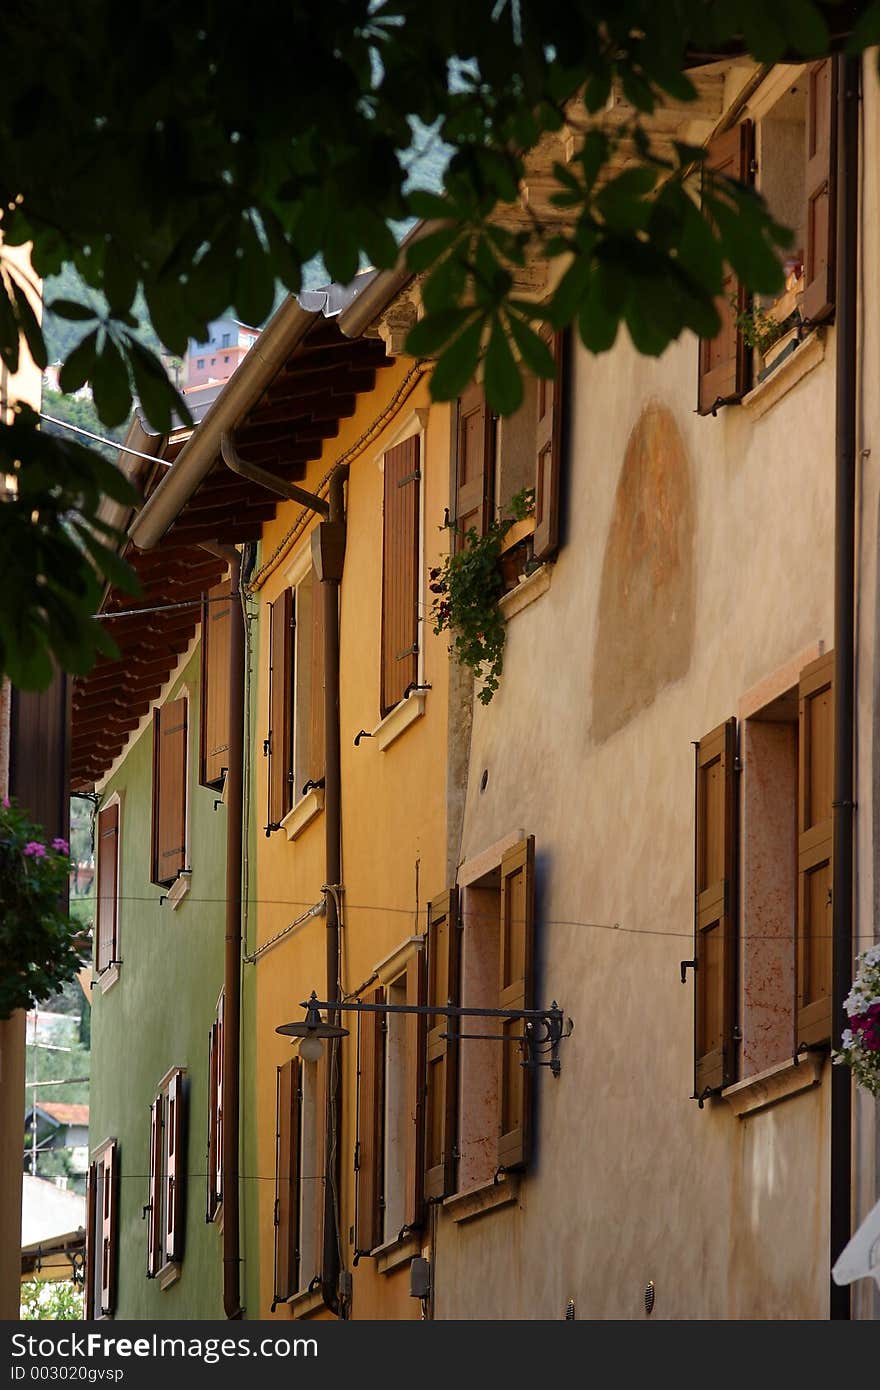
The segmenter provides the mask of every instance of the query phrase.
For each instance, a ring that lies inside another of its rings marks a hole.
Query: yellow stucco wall
[[[429,895],[443,890],[446,873],[446,761],[448,664],[445,639],[434,636],[429,620],[423,623],[424,681],[430,684],[424,713],[383,752],[369,738],[354,746],[355,734],[379,724],[383,476],[379,465],[382,451],[416,409],[427,411],[423,466],[425,569],[437,564],[449,546],[443,513],[449,502],[450,409],[431,404],[424,376],[363,451],[352,460],[347,498],[348,535],[340,604],[342,793],[344,909],[342,984],[345,992],[353,991],[401,942],[424,929],[424,908]],[[325,920],[315,916],[246,969],[257,973],[256,1108],[259,1150],[260,1316],[268,1316],[272,1296],[276,1070],[291,1054],[291,1044],[274,1033],[277,1024],[302,1017],[301,1003],[314,988],[322,998],[326,982]],[[320,813],[292,843],[282,829],[266,838],[266,765],[261,748],[268,729],[268,623],[265,610],[289,582],[288,573],[301,547],[310,543],[308,530],[259,587],[260,635],[257,657],[257,711],[254,769],[257,812],[256,899],[249,949],[273,935],[320,897],[324,876],[324,816]],[[374,391],[360,398],[357,411],[310,469],[303,486],[312,488],[388,406],[414,365],[404,360],[379,373]],[[373,1260],[361,1260],[354,1272],[353,1317],[416,1317],[419,1303],[409,1297],[408,1266],[380,1276]],[[341,1222],[345,1265],[351,1269],[353,1245],[348,1232],[354,1219],[355,1026],[343,1045],[344,1129],[341,1138],[342,1169]],[[296,504],[284,504],[264,533],[260,562],[272,555],[300,512]],[[283,1305],[276,1316],[291,1315]]]

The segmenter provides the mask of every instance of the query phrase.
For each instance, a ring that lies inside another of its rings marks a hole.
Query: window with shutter
[[[832,885],[832,811],[834,767],[833,748],[833,652],[806,666],[801,674],[799,692],[798,897],[797,926],[797,1044],[810,1046],[826,1042],[831,1036]]]
[[[536,561],[546,560],[556,553],[559,543],[562,452],[562,405],[565,386],[563,349],[564,337],[562,333],[550,334],[545,335],[554,356],[557,375],[552,380],[537,378],[535,487],[533,556]]]
[[[325,769],[324,638],[325,625],[323,587],[312,570],[308,581],[311,592],[311,639],[308,663],[303,665],[304,678],[308,671],[308,684],[296,692],[302,710],[297,720],[297,730],[302,746],[306,744],[306,727],[308,742],[297,761],[297,797],[304,795],[307,782],[317,783],[323,780]]]
[[[202,607],[200,701],[200,759],[199,782],[204,786],[220,790],[228,763],[229,733],[229,649],[232,606],[230,581],[226,580],[212,588],[207,595]]]
[[[163,1102],[160,1096],[151,1103],[150,1110],[149,1186],[148,1201],[148,1244],[147,1277],[156,1277],[162,1265],[162,1243],[163,1221],[162,1198],[163,1136]]]
[[[217,1014],[209,1035],[208,1100],[208,1144],[206,1221],[214,1221],[222,1204],[223,1061],[223,1040],[224,996],[222,992],[217,1007]]]
[[[533,1008],[534,900],[534,837],[530,836],[506,852],[501,863],[501,903],[499,1008],[514,1010]],[[507,1020],[502,1023],[501,1031],[506,1040],[499,1048],[499,1114],[497,1166],[508,1169],[523,1167],[528,1162],[531,1124],[532,1071],[522,1065],[524,1054],[522,1045],[511,1040],[523,1036],[525,1026],[522,1020]]]
[[[99,1166],[96,1161],[89,1164],[86,1188],[86,1231],[84,1285],[84,1319],[94,1320],[99,1301],[96,1297],[97,1264],[96,1255],[99,1244],[97,1233],[99,1221]]]
[[[180,1262],[183,1256],[184,1227],[183,1210],[184,1176],[183,1124],[184,1118],[183,1081],[181,1072],[176,1072],[169,1080],[165,1104],[165,1154],[166,1164],[165,1187],[165,1262]]]
[[[700,414],[714,413],[719,405],[739,400],[747,387],[748,356],[743,336],[736,324],[736,317],[745,310],[747,303],[746,293],[730,266],[725,266],[721,296],[715,302],[721,321],[719,332],[714,338],[701,340],[699,347],[699,373],[698,410]],[[708,146],[705,167],[719,175],[746,183],[752,180],[753,130],[752,121],[746,121],[716,137]]]
[[[324,624],[322,587],[314,572],[308,547],[302,548],[293,567],[292,583],[269,608],[269,642],[270,650],[268,735],[264,746],[268,759],[268,834],[281,827],[287,815],[314,786],[321,786],[324,774]]]
[[[118,1147],[114,1139],[105,1150],[98,1168],[98,1175],[102,1193],[101,1198],[100,1225],[101,1239],[100,1312],[102,1316],[112,1316],[115,1310],[117,1281],[118,1197],[119,1178],[117,1158]]]
[[[183,696],[154,710],[153,729],[152,863],[151,881],[164,887],[172,884],[186,865],[188,699]]]
[[[424,1015],[407,1015],[404,1024],[405,1054],[405,1081],[403,1116],[405,1140],[404,1155],[405,1171],[403,1224],[408,1228],[419,1228],[424,1220],[425,1097],[426,1038],[428,1021]],[[426,951],[421,949],[408,961],[405,980],[405,1003],[409,1006],[423,1007],[427,1002]]]
[[[274,1224],[274,1290],[272,1308],[294,1295],[299,1287],[299,1261],[298,1236],[300,1171],[300,1118],[302,1098],[300,1077],[301,1065],[299,1057],[293,1057],[277,1070],[276,1117],[276,1170]]]
[[[700,741],[696,749],[695,951],[695,1095],[700,1098],[735,1080],[734,1040],[736,973],[736,721],[731,718]]]
[[[450,1031],[449,1020],[443,1016],[429,1016],[426,1043],[425,1192],[426,1200],[435,1201],[452,1193],[455,1188],[456,1167],[455,1158],[458,1064],[458,1042],[446,1036]],[[428,1003],[442,1006],[459,1004],[459,943],[458,890],[454,887],[429,904],[427,941]]]
[[[172,1275],[176,1277],[174,1269],[183,1260],[185,1219],[185,1157],[186,1137],[185,1120],[186,1100],[184,1068],[173,1068],[161,1081],[151,1108],[149,1200],[145,1213],[148,1217],[148,1277],[163,1276],[170,1267]]]
[[[267,834],[279,828],[285,816],[294,804],[293,779],[293,732],[294,648],[293,639],[295,616],[294,595],[292,589],[285,589],[274,603],[269,606],[269,725],[266,747],[268,759],[268,813]]]
[[[836,67],[834,59],[830,58],[811,66],[807,72],[806,158],[805,169],[806,219],[804,290],[800,308],[803,318],[810,322],[817,322],[830,316],[834,307],[836,123]]]
[[[482,386],[474,383],[460,398],[458,416],[456,526],[457,545],[460,549],[467,532],[473,528],[479,537],[485,534],[492,518],[494,467],[494,446],[495,434],[494,419],[486,404]]]
[[[356,1251],[361,1254],[368,1253],[381,1243],[383,1238],[382,1205],[383,1192],[385,1039],[387,1034],[385,1015],[375,1012],[366,1012],[359,1016],[357,1164],[356,1203]],[[384,1004],[385,990],[380,988],[367,995],[365,1003]]]
[[[402,699],[406,689],[418,681],[419,605],[420,461],[420,436],[416,434],[386,451],[384,457],[381,703],[382,718]]]
[[[96,970],[101,973],[118,961],[118,879],[119,857],[119,802],[115,801],[98,812],[98,889],[96,945]]]

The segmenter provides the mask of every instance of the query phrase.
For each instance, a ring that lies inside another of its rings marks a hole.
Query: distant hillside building
[[[185,362],[185,386],[187,390],[213,382],[227,380],[234,372],[242,359],[259,336],[259,330],[227,317],[210,322],[208,338],[202,342],[190,341]]]

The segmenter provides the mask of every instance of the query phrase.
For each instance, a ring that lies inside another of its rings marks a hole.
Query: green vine
[[[798,319],[796,310],[784,320],[777,320],[767,313],[758,303],[750,309],[737,313],[735,319],[735,326],[740,331],[747,346],[765,354],[772,345],[788,331]],[[735,310],[737,306],[735,297],[731,301]]]
[[[486,706],[499,688],[507,626],[498,604],[505,586],[498,564],[507,535],[512,526],[534,512],[534,488],[526,488],[514,495],[510,504],[511,516],[492,523],[481,538],[474,527],[465,532],[461,548],[450,554],[440,567],[431,568],[429,588],[434,596],[431,613],[436,635],[447,629],[453,636],[452,651],[457,660],[470,668],[481,685],[476,697]]]
[[[85,945],[80,924],[66,912],[63,895],[68,882],[70,863],[68,842],[59,837],[47,843],[44,832],[12,801],[5,797],[0,805],[0,987],[0,1019],[8,1019],[16,1009],[26,1009],[55,995],[66,982],[74,979],[81,966],[81,955]]]

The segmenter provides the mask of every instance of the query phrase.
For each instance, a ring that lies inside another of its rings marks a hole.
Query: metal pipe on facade
[[[221,1147],[223,1219],[223,1299],[226,1318],[239,1320],[243,1315],[240,1291],[239,1139],[240,1118],[239,1111],[240,1057],[241,929],[243,802],[244,707],[245,654],[244,616],[239,603],[242,558],[234,547],[204,543],[201,547],[227,560],[230,566],[231,612],[229,647],[229,744],[226,777],[227,804],[224,978],[223,1078],[223,1123]]]
[[[313,536],[313,552],[319,560],[324,610],[325,829],[326,883],[331,890],[327,894],[326,931],[327,1001],[340,1001],[340,933],[338,893],[342,885],[340,686],[339,595],[344,563],[345,537],[345,506],[344,489],[349,473],[347,464],[336,467],[329,482],[329,517]],[[338,1204],[341,1176],[340,1143],[342,1116],[341,1052],[338,1038],[328,1043],[323,1244],[321,1284],[325,1304],[337,1315],[345,1312],[338,1288],[341,1267]],[[328,1023],[338,1023],[338,1011],[328,1008]]]
[[[848,1022],[843,1003],[852,983],[853,918],[855,573],[857,371],[859,106],[860,58],[839,56],[837,62],[838,159],[837,170],[836,375],[834,669],[834,746],[832,940],[832,1042],[836,1047]],[[830,1264],[835,1260],[850,1238],[852,1211],[852,1077],[847,1067],[831,1068],[830,1219]],[[850,1288],[830,1283],[830,1318],[844,1321],[851,1316]]]

